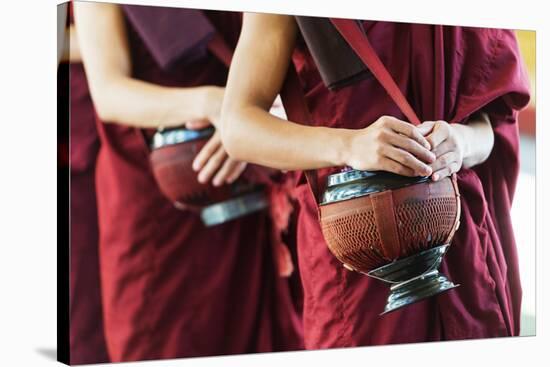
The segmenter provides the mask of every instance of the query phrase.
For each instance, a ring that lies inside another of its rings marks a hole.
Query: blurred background
[[[535,205],[536,137],[536,92],[535,88],[536,62],[536,37],[534,31],[516,31],[521,52],[527,68],[531,84],[531,101],[528,107],[519,114],[519,127],[521,139],[520,153],[521,157],[521,170],[512,210],[512,218],[518,247],[523,294],[521,335],[536,335],[535,322],[535,236]]]

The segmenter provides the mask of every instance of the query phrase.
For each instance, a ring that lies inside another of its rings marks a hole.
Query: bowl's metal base
[[[372,277],[391,284],[390,291],[383,315],[419,301],[454,288],[459,287],[438,271],[439,266],[449,246],[448,244],[435,247],[396,261],[373,270],[367,274]]]
[[[454,284],[436,270],[434,270],[421,276],[402,283],[398,283],[390,287],[390,291],[384,311],[381,315],[386,314],[435,295],[460,286]]]
[[[268,202],[263,190],[242,195],[236,198],[213,204],[206,207],[201,210],[201,218],[204,224],[209,227],[230,221],[264,209],[268,206]]]

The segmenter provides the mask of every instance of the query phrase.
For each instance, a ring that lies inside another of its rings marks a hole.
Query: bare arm
[[[78,26],[78,44],[87,74],[91,94],[98,114],[103,121],[139,127],[152,127],[181,125],[185,122],[193,120],[216,120],[223,96],[223,89],[218,87],[175,88],[161,86],[131,78],[131,63],[123,15],[119,6],[115,4],[83,2],[74,2],[75,19]]]
[[[275,168],[287,170],[317,168],[348,165],[358,169],[381,169],[411,176],[431,174],[431,168],[425,163],[431,163],[435,158],[426,140],[414,126],[386,115],[365,129],[356,130],[306,126],[274,117],[267,112],[280,89],[284,79],[294,46],[297,29],[293,17],[267,14],[245,14],[241,36],[233,59],[222,110],[222,139],[229,154],[235,158]]]
[[[459,133],[463,142],[463,158],[462,167],[466,168],[470,168],[485,162],[489,156],[494,146],[494,132],[492,128],[490,120],[487,114],[483,113],[475,116],[465,125],[459,124],[450,125],[456,130],[459,130]]]
[[[74,6],[75,18],[78,25],[78,38],[80,49],[87,75],[91,94],[98,114],[103,121],[111,122],[138,127],[164,127],[181,125],[185,123],[196,128],[208,123],[217,124],[223,96],[223,88],[210,86],[187,88],[177,88],[165,87],[131,78],[131,63],[123,15],[119,6],[115,4],[76,2]],[[221,142],[218,130],[199,153],[200,159],[194,166],[200,182],[205,183],[211,180],[213,184],[217,186],[235,181],[246,167],[245,163],[229,158]]]
[[[293,17],[289,16],[262,14],[245,14],[241,36],[234,57],[228,80],[226,100],[222,108],[222,138],[230,155],[256,163],[282,169],[318,168],[326,166],[344,164],[343,159],[340,154],[343,141],[332,136],[330,129],[308,127],[280,119],[267,112],[281,88],[290,60],[295,41],[297,29]],[[310,154],[322,151],[322,155]]]
[[[437,158],[435,162],[431,165],[433,172],[432,179],[438,180],[458,171],[462,168],[470,168],[482,163],[489,157],[494,145],[494,134],[489,117],[486,113],[478,113],[470,118],[467,124],[450,124],[444,121],[426,121],[420,127],[421,132],[425,135],[432,147],[433,152]]]

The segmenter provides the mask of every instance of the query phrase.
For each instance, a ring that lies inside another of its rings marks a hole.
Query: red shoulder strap
[[[420,124],[420,120],[391,76],[379,58],[369,41],[366,35],[355,20],[330,18],[330,20],[335,27],[373,74],[410,122],[416,125]]]

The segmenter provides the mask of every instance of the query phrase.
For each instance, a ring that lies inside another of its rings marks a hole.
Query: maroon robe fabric
[[[513,32],[503,30],[407,24],[364,21],[365,31],[378,54],[418,115],[423,121],[441,119],[455,123],[464,123],[469,116],[481,110],[489,114],[495,134],[494,148],[487,161],[473,169],[463,169],[457,174],[462,204],[461,224],[440,269],[454,282],[460,284],[458,288],[380,317],[388,292],[387,285],[361,274],[347,271],[329,251],[321,233],[314,199],[304,179],[295,191],[300,203],[298,230],[299,267],[304,287],[304,332],[306,345],[309,349],[518,335],[521,301],[518,262],[510,215],[510,209],[519,168],[518,149],[517,112],[527,104],[529,99],[528,85]],[[309,52],[303,46],[298,48],[293,57],[306,97],[315,124],[339,128],[362,129],[383,115],[405,118],[374,77],[332,93],[325,87]],[[319,170],[320,184],[335,169]]]
[[[287,350],[296,350],[303,346],[300,323],[292,304],[286,280],[277,276],[271,245],[271,221],[266,211],[206,229],[197,214],[176,209],[159,191],[149,164],[148,148],[139,129],[97,121],[101,145],[97,165],[98,208],[100,221],[100,257],[106,336],[109,352],[113,361],[125,361]],[[204,85],[225,85],[227,70],[223,63],[210,54],[198,61],[184,66],[172,65],[169,71],[160,68],[131,23],[127,22],[127,30],[133,66],[133,77],[160,85],[190,87]],[[240,14],[225,12],[204,12],[230,45],[235,46],[240,29]],[[145,134],[150,136],[153,131],[148,129]]]
[[[72,64],[71,69],[71,95],[70,148],[71,170],[70,193],[71,193],[70,208],[71,238],[70,265],[70,359],[72,364],[105,363],[109,361],[104,335],[99,273],[98,240],[98,226],[95,181],[95,166],[99,144],[95,128],[94,109],[87,89],[86,78],[81,64]]]
[[[85,73],[81,63],[69,64],[70,83],[70,274],[70,364],[109,363],[104,335],[99,273],[98,240],[98,225],[95,186],[95,167],[99,143],[95,123],[95,113],[89,92]]]

